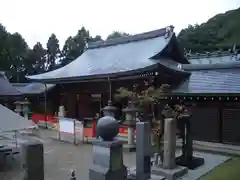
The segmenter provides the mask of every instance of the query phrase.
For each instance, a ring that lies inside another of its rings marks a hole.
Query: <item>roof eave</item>
[[[113,79],[115,79],[123,77],[130,76],[138,74],[142,74],[145,72],[152,71],[156,71],[161,67],[162,67],[171,71],[175,73],[181,73],[179,74],[189,75],[190,73],[186,71],[179,69],[180,70],[172,69],[160,63],[157,63],[146,67],[134,70],[122,72],[115,73],[109,74],[104,74],[87,76],[75,77],[60,78],[52,79],[33,79],[31,80],[35,82],[48,83],[52,83],[54,84],[63,83],[78,82],[95,80],[106,81],[110,78]]]

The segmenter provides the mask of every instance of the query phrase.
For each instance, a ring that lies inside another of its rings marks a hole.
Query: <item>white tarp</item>
[[[36,127],[36,126],[32,121],[24,119],[25,118],[21,116],[9,109],[1,105],[0,106],[0,133],[3,132],[16,131],[21,130],[28,129]]]

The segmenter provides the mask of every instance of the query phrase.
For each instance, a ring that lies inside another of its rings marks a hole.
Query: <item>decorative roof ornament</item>
[[[6,79],[8,79],[6,75],[6,72],[4,71],[0,71],[0,77],[2,77]]]
[[[237,52],[236,51],[236,44],[234,44],[232,50],[233,53]]]
[[[177,66],[178,69],[182,69],[182,64],[179,63]]]
[[[206,55],[209,56],[212,54],[210,52],[206,52]]]
[[[88,48],[88,43],[87,38],[84,38],[85,48],[84,46],[84,50],[85,52]]]
[[[173,33],[174,28],[175,27],[171,25],[171,26],[166,27],[164,37],[166,39],[170,37],[171,33]]]

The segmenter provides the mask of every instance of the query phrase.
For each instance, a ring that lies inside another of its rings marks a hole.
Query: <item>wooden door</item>
[[[223,112],[223,122],[222,131],[223,143],[237,144],[238,146],[240,143],[240,109],[224,109]]]
[[[211,142],[220,142],[220,125],[219,110],[217,106],[215,107],[202,106],[199,106],[191,108],[192,114],[191,121],[193,137],[195,140]]]

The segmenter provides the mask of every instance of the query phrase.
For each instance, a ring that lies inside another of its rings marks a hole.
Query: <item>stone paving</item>
[[[69,143],[58,142],[48,138],[57,132],[45,131],[45,130],[40,133],[43,144],[44,142],[45,168],[45,180],[69,180],[69,174],[72,169],[76,169],[77,178],[80,180],[88,180],[88,170],[91,164],[92,158],[92,146],[90,145],[82,144],[75,146]],[[225,156],[199,152],[195,152],[194,155],[204,157],[205,161],[205,165],[193,171],[189,170],[188,174],[181,178],[183,180],[193,180],[198,178],[215,167],[223,162],[229,158]],[[0,180],[19,180],[21,173],[18,169],[14,171],[12,170],[7,173],[0,173]],[[130,166],[135,166],[135,153],[124,153],[124,161],[125,165]],[[20,138],[19,142],[23,142],[23,139],[28,139],[33,137],[24,137],[26,136]],[[179,152],[176,153],[179,154]]]

